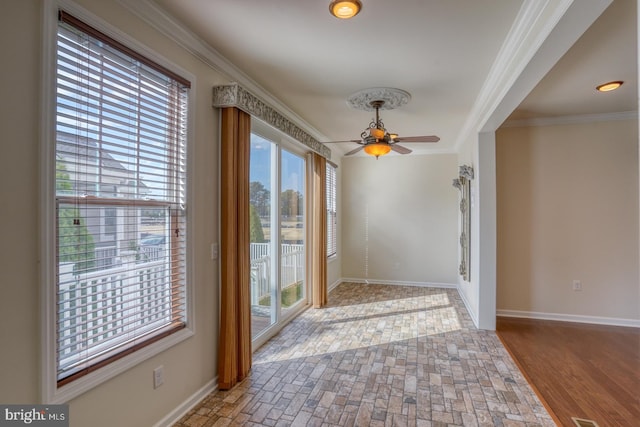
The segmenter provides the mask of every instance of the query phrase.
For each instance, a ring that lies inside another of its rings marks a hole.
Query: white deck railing
[[[271,282],[271,270],[270,243],[251,243],[251,301],[252,305],[258,305],[260,299],[270,295],[272,291]],[[283,244],[281,247],[281,259],[280,280],[282,290],[301,281],[304,280],[304,245],[300,244]]]
[[[171,322],[172,310],[171,284],[168,278],[170,274],[170,267],[168,261],[157,261],[138,263],[134,261],[136,269],[131,270],[131,263],[125,263],[121,266],[76,275],[61,268],[58,296],[58,354],[61,369],[73,370],[73,366],[79,361],[86,358],[88,351],[97,355],[105,349],[112,348]]]
[[[91,348],[91,352],[112,347],[171,321],[172,306],[169,262],[165,260],[161,251],[145,251],[146,257],[136,260],[134,255],[120,266],[74,275],[71,262],[60,264],[58,296],[58,334],[60,367],[72,369],[74,364]],[[270,244],[251,243],[251,303],[257,306],[261,298],[271,295]],[[282,244],[280,281],[282,290],[304,280],[304,244]],[[130,269],[133,262],[137,268]]]

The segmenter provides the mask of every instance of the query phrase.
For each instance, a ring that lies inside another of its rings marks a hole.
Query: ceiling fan
[[[401,137],[396,134],[387,131],[379,115],[379,109],[385,105],[385,100],[374,100],[369,102],[369,106],[375,110],[375,119],[371,121],[367,129],[362,132],[359,140],[331,141],[324,143],[334,143],[353,142],[361,145],[355,149],[348,152],[345,156],[352,155],[364,149],[365,153],[375,156],[377,158],[392,151],[402,154],[410,154],[412,150],[403,146],[398,144],[398,142],[416,143],[430,143],[437,142],[441,139],[436,135],[426,136]]]

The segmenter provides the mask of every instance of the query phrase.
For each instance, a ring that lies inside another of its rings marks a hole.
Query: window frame
[[[280,188],[281,162],[282,149],[296,156],[303,158],[305,163],[304,174],[305,201],[304,206],[304,222],[305,226],[303,232],[305,244],[304,256],[305,264],[305,286],[304,297],[293,305],[285,312],[280,308],[281,298],[276,298],[278,321],[264,329],[260,334],[252,338],[252,352],[272,338],[278,331],[311,305],[311,272],[308,245],[310,241],[310,211],[308,203],[311,199],[307,191],[307,185],[310,178],[310,162],[308,154],[308,149],[272,125],[252,115],[251,120],[251,133],[256,135],[274,145],[276,159],[271,160],[277,165],[272,171],[278,181],[275,187]],[[280,233],[276,233],[277,239],[272,241],[273,246],[279,249],[281,244]],[[274,280],[278,287],[280,283],[279,268],[271,273],[278,276]],[[271,219],[274,224],[279,224],[280,218],[279,214]]]
[[[329,260],[333,259],[337,257],[338,247],[337,234],[338,236],[338,226],[337,213],[338,209],[337,184],[337,166],[327,161],[325,173],[325,182],[326,186],[325,190],[327,218],[327,253],[326,255]],[[329,220],[333,217],[334,221],[334,228],[331,242],[329,231],[330,231]],[[333,209],[331,209],[329,198],[333,195]],[[329,183],[334,184],[331,192],[329,190]],[[330,169],[333,175],[333,180],[329,179]]]
[[[41,399],[43,403],[64,403],[196,334],[193,296],[192,215],[194,202],[192,181],[193,157],[191,153],[195,105],[196,77],[70,0],[54,0],[43,3],[43,31],[42,92],[40,166],[40,266],[41,297],[40,302],[41,324]],[[186,198],[188,206],[185,219],[187,232],[185,274],[185,327],[144,347],[143,351],[135,351],[66,384],[58,386],[56,356],[57,317],[56,302],[56,217],[55,213],[56,203],[55,175],[56,163],[56,90],[58,9],[62,9],[139,54],[144,56],[191,82],[191,93],[187,101],[186,178]]]

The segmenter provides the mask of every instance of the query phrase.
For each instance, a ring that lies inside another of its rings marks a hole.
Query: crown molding
[[[525,0],[492,66],[467,119],[455,143],[456,151],[471,136],[480,131],[540,47],[573,2],[573,0],[542,1],[538,0]]]
[[[501,128],[526,127],[537,127],[574,124],[582,124],[596,122],[621,121],[630,120],[638,120],[638,111],[628,111],[622,112],[595,114],[572,115],[552,117],[546,117],[512,120],[508,120],[502,124]]]
[[[274,96],[261,87],[258,83],[233,64],[207,43],[161,8],[151,0],[139,0],[135,1],[125,0],[116,0],[120,5],[148,24],[157,31],[173,41],[229,80],[229,82],[237,82],[274,110],[278,112],[317,140],[328,140],[328,138]]]

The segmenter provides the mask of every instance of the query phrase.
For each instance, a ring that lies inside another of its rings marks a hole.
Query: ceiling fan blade
[[[362,144],[362,140],[345,140],[343,141],[330,141],[322,142],[323,144],[332,143],[341,143],[352,142]]]
[[[400,154],[408,154],[412,152],[412,150],[408,148],[395,144],[390,144],[391,150],[396,152]]]
[[[426,142],[430,143],[435,142],[437,142],[441,139],[437,136],[433,135],[429,136],[424,136],[402,137],[398,137],[393,140],[399,142],[416,143]]]
[[[344,156],[348,156],[356,153],[360,151],[364,148],[364,146],[360,146],[355,149],[350,151],[345,154],[344,155]]]

